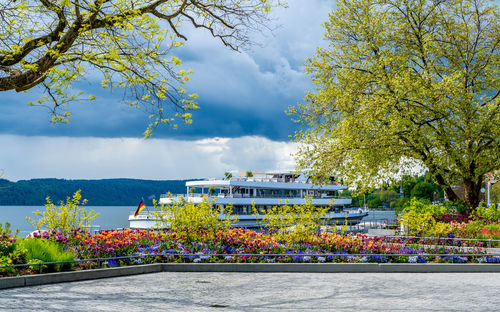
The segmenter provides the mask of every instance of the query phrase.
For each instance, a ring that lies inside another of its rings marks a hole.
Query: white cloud
[[[295,150],[294,143],[272,141],[263,137],[213,138],[194,141],[186,141],[166,139],[110,138],[86,138],[0,135],[0,145],[3,151],[0,155],[0,166],[6,179],[13,180],[40,178],[90,179],[111,178],[172,179],[184,179],[202,177],[221,177],[225,170],[249,170],[260,171],[293,170],[294,164],[291,155]]]

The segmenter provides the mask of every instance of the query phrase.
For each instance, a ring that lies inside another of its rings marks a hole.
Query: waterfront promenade
[[[186,273],[163,272],[149,274],[66,283],[0,290],[0,311],[278,311],[496,311],[500,310],[500,273],[426,273],[422,274],[402,273]]]

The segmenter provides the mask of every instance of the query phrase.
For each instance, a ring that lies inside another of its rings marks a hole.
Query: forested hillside
[[[65,200],[67,196],[71,196],[76,190],[81,189],[82,193],[82,197],[87,199],[90,206],[120,206],[137,205],[143,197],[146,204],[151,204],[153,198],[159,199],[160,195],[169,192],[175,194],[186,193],[185,184],[186,180],[166,180],[162,181],[130,179],[77,180],[53,179],[43,179],[21,180],[17,182],[12,182],[4,179],[0,179],[0,205],[42,205],[46,203],[46,197],[49,196],[55,204],[61,200]]]

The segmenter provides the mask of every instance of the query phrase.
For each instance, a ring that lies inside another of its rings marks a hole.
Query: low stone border
[[[500,264],[444,264],[435,263],[415,264],[393,263],[160,263],[153,264],[75,271],[0,278],[0,289],[58,283],[79,281],[139,274],[162,272],[215,272],[280,273],[500,273]]]
[[[0,278],[0,289],[48,284],[79,281],[113,277],[125,276],[130,275],[161,272],[163,271],[161,262],[157,264],[151,264],[120,267],[111,268],[93,269],[79,271],[75,271],[51,273],[42,274]]]

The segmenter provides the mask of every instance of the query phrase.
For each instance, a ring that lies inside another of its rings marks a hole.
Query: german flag
[[[146,208],[145,203],[144,205],[143,200],[141,200],[140,204],[139,204],[137,209],[136,210],[134,214],[134,218],[135,217],[145,208]]]

